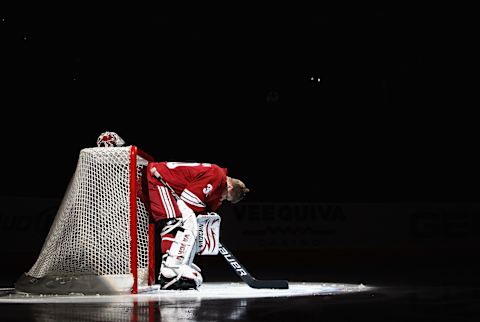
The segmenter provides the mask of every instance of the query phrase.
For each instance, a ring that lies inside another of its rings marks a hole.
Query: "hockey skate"
[[[202,284],[203,280],[199,267],[192,263],[191,266],[185,264],[179,263],[167,264],[172,257],[167,253],[163,255],[161,267],[159,277],[158,277],[161,289],[170,290],[182,290],[197,289]]]

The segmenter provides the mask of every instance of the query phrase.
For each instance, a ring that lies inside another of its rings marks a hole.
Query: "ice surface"
[[[290,289],[253,289],[243,283],[233,283],[217,282],[215,283],[205,283],[197,290],[180,291],[151,289],[151,291],[133,295],[129,294],[125,295],[83,295],[79,294],[63,295],[33,295],[22,293],[16,293],[14,289],[8,288],[0,288],[0,303],[97,303],[159,301],[166,300],[171,301],[175,299],[179,301],[184,300],[235,299],[258,298],[283,297],[308,296],[329,295],[367,291],[373,288],[362,284],[355,284],[290,282]]]

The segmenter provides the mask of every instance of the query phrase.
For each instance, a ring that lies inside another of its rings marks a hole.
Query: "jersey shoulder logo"
[[[207,184],[207,185],[203,190],[204,195],[205,193],[205,197],[207,197],[210,192],[212,191],[213,187],[211,184]]]

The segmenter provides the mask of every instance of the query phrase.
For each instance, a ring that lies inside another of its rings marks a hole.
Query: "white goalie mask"
[[[97,140],[97,146],[100,147],[120,147],[124,145],[125,143],[124,141],[117,133],[113,132],[106,131],[106,132],[101,133]]]

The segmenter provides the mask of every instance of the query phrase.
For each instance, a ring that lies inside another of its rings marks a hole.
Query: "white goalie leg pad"
[[[194,213],[192,209],[187,206],[183,200],[178,200],[177,203],[179,209],[182,215],[183,228],[187,230],[189,230],[196,236],[198,232],[198,226],[195,213]]]
[[[183,231],[177,231],[175,238],[173,241],[169,251],[169,255],[166,261],[167,264],[173,265],[184,264],[188,264],[191,256],[190,255],[195,244],[195,237],[190,230],[185,230]]]
[[[191,255],[195,246],[195,238],[193,233],[188,230],[182,231],[178,230],[170,248],[163,258],[160,271],[160,275],[170,281],[164,285],[163,288],[167,289],[178,281],[183,278],[193,281],[197,288],[202,284],[203,278],[198,267],[189,261],[193,259]]]
[[[167,254],[165,254],[161,264],[160,275],[171,280],[162,287],[165,289],[174,284],[182,278],[186,278],[195,282],[197,288],[202,284],[203,280],[198,267],[192,263],[196,252],[196,240],[198,233],[198,226],[195,213],[181,200],[178,200],[177,203],[182,214],[181,223],[172,225],[173,229],[165,227],[164,230],[171,232],[176,231],[175,238],[171,239],[172,244]]]
[[[219,251],[219,242],[220,228],[221,218],[217,213],[211,212],[206,215],[197,215],[198,229],[198,234],[196,243],[197,247],[196,253],[199,255],[217,255]]]
[[[198,227],[196,215],[191,208],[188,207],[183,200],[177,200],[177,204],[182,214],[182,226],[184,230],[192,233],[193,239],[193,243],[196,243],[198,232]],[[193,261],[194,257],[196,253],[196,246],[190,249],[189,259],[188,257],[187,265],[191,265]]]

